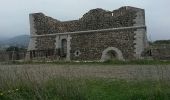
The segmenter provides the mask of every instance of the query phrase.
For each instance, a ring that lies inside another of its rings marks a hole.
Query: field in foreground
[[[67,65],[61,64],[63,65],[47,64],[35,64],[33,65],[29,64],[24,65],[0,65],[0,100],[60,100],[170,100],[170,65],[122,65],[116,66],[108,65],[98,65],[94,64],[88,65]]]

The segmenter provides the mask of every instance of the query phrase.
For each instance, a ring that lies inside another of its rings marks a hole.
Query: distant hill
[[[4,47],[5,49],[5,47],[14,46],[27,48],[29,41],[29,35],[19,35],[21,36],[17,36],[6,40],[0,40],[1,49],[2,48]]]
[[[170,40],[158,40],[153,43],[155,44],[170,44]]]
[[[4,41],[8,39],[9,38],[4,37],[0,37],[0,47],[2,45]]]

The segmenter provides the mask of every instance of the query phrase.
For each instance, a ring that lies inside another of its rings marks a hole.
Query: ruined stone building
[[[107,11],[99,8],[90,10],[90,11],[83,15],[83,17],[78,20],[66,21],[60,21],[44,15],[43,13],[36,13],[30,14],[30,21],[31,37],[30,42],[28,48],[29,53],[27,54],[27,58],[32,59],[39,59],[46,58],[44,59],[64,60],[71,61],[69,60],[92,61],[104,61],[110,59],[128,60],[135,59],[140,59],[142,58],[141,54],[147,46],[147,41],[145,21],[145,14],[144,9],[137,8],[127,6],[111,11]]]

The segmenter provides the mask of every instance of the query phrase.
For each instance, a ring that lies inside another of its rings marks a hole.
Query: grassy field
[[[118,64],[120,65],[106,64],[92,63],[88,64],[56,64],[52,63],[48,64],[23,64],[18,64],[10,65],[0,65],[0,100],[170,100],[170,65],[166,64],[162,64],[156,65],[153,64],[149,65],[134,65],[136,64],[128,65],[124,65]]]
[[[133,81],[115,80],[101,79],[72,79],[74,80],[68,79],[63,79],[53,79],[46,82],[42,84],[33,83],[29,83],[23,82],[15,86],[12,86],[12,85],[8,88],[2,90],[3,95],[0,96],[0,100],[169,100],[170,98],[170,86],[169,84],[165,82],[154,81],[143,81],[139,82]]]
[[[17,61],[5,62],[2,64],[10,64],[15,65],[13,64],[17,65],[22,64],[20,65],[27,64],[50,64],[65,65],[85,65],[83,64],[88,65],[86,64],[91,65],[92,63],[92,65],[96,64],[97,66],[97,64],[102,65],[170,65],[170,61],[168,60],[163,61],[165,60],[135,60],[127,61],[113,60],[109,60],[104,62],[93,61],[89,62],[90,61],[83,61],[85,62],[81,61],[80,62],[76,61],[72,62],[58,61]]]

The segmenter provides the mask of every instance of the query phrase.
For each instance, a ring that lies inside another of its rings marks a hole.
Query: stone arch
[[[105,61],[110,59],[112,57],[110,56],[115,56],[115,58],[119,60],[123,60],[124,61],[123,55],[121,51],[117,48],[113,47],[109,47],[103,51],[102,54],[101,61]],[[114,55],[110,55],[110,53],[112,54]]]

